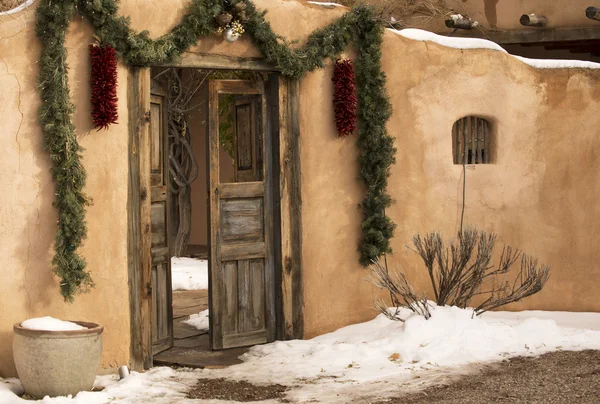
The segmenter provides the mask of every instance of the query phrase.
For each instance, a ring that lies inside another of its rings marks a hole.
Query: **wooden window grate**
[[[459,119],[453,126],[452,132],[453,148],[453,158],[454,164],[489,164],[491,161],[491,149],[492,145],[490,133],[491,133],[489,122],[485,119],[479,117],[469,116]]]

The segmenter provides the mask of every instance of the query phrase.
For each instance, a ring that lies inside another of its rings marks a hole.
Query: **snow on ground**
[[[87,328],[75,323],[54,318],[49,316],[44,317],[36,318],[29,319],[22,322],[21,326],[26,329],[34,330],[57,331],[83,330]]]
[[[208,309],[199,313],[190,315],[188,319],[182,322],[192,326],[199,330],[209,330],[209,311]]]
[[[480,317],[472,317],[472,311],[453,307],[434,307],[430,321],[412,314],[406,309],[401,310],[405,323],[391,321],[381,314],[371,321],[342,328],[334,332],[308,340],[281,341],[254,347],[242,357],[244,363],[224,369],[206,370],[173,370],[166,368],[155,368],[144,374],[134,374],[120,382],[109,376],[98,377],[97,384],[106,387],[104,391],[93,393],[80,393],[74,400],[60,399],[47,399],[44,403],[103,403],[112,400],[124,403],[184,402],[183,393],[196,379],[223,377],[235,380],[247,380],[254,383],[276,383],[293,386],[287,396],[294,402],[307,402],[315,399],[328,403],[367,402],[370,397],[386,397],[406,392],[413,392],[471,371],[483,363],[501,360],[508,357],[537,355],[561,349],[566,350],[600,349],[600,313],[577,313],[532,311],[487,313]],[[19,400],[0,382],[0,402],[13,402],[1,399],[9,397]]]
[[[389,29],[389,30],[408,39],[433,42],[446,47],[461,49],[490,49],[507,53],[507,51],[497,44],[488,40],[476,38],[451,37],[440,35],[424,30],[410,28],[401,30]],[[511,55],[521,61],[533,67],[541,69],[550,68],[581,68],[600,69],[600,63],[596,63],[587,61],[573,60],[541,59],[532,59],[519,56]]]
[[[208,289],[208,261],[184,257],[172,257],[171,263],[172,279],[172,290],[195,290]]]
[[[327,7],[344,7],[344,6],[338,3],[328,2],[322,2],[312,1],[308,1],[308,3],[322,6]]]

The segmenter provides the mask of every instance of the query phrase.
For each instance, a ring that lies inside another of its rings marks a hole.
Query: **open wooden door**
[[[230,80],[217,80],[209,82],[209,168],[210,186],[210,280],[209,284],[210,310],[210,334],[211,348],[215,350],[266,343],[274,340],[276,327],[275,318],[273,235],[272,160],[272,142],[266,104],[265,83],[258,81]]]
[[[172,296],[171,283],[171,256],[169,222],[168,168],[167,164],[168,138],[166,134],[166,96],[153,82],[150,106],[150,141],[151,221],[152,241],[151,245],[152,265],[152,351],[154,355],[173,346]]]

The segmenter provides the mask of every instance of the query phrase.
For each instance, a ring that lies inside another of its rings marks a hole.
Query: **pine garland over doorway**
[[[39,117],[43,132],[43,147],[49,153],[52,164],[51,172],[56,185],[56,196],[54,204],[58,211],[58,227],[52,264],[54,272],[61,278],[60,289],[65,300],[72,301],[76,292],[88,290],[94,283],[78,250],[86,236],[85,211],[89,201],[84,192],[86,173],[81,163],[82,149],[76,136],[72,118],[74,107],[70,99],[67,75],[65,37],[68,25],[76,12],[88,19],[104,45],[109,45],[116,50],[125,64],[132,66],[146,66],[171,63],[202,37],[215,33],[218,27],[214,18],[223,11],[223,0],[191,0],[187,13],[172,31],[154,40],[150,38],[148,31],[136,32],[131,29],[129,19],[118,15],[118,6],[116,0],[39,0],[36,31],[43,47],[40,59],[39,89],[42,100]],[[267,61],[277,67],[284,76],[296,79],[313,70],[324,67],[327,60],[335,60],[349,45],[355,45],[358,55],[355,65],[360,124],[358,141],[360,176],[366,187],[366,196],[362,203],[363,215],[362,227],[363,237],[359,246],[361,264],[366,265],[384,253],[391,252],[390,241],[395,225],[385,214],[385,209],[391,205],[391,199],[386,190],[391,165],[395,163],[393,139],[386,131],[386,123],[392,111],[385,90],[385,76],[381,67],[381,48],[383,28],[373,17],[371,9],[363,6],[356,7],[328,26],[313,32],[304,46],[294,49],[275,34],[264,17],[265,12],[259,12],[250,0],[233,0],[229,3],[241,1],[247,4],[245,30]]]

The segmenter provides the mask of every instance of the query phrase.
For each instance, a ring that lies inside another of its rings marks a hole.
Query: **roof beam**
[[[600,39],[600,27],[590,27],[588,28],[560,28],[552,29],[530,30],[498,31],[490,31],[484,32],[480,30],[473,30],[469,32],[460,32],[458,31],[453,34],[441,34],[454,37],[470,37],[487,39],[500,44],[513,44],[534,43],[574,41]]]

